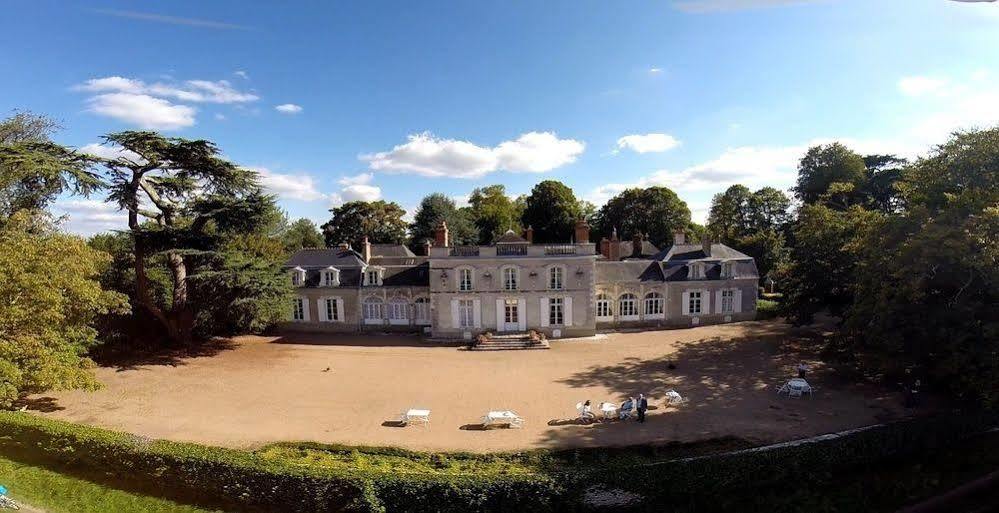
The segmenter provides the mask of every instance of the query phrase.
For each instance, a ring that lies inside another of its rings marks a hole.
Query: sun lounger
[[[496,425],[507,425],[512,428],[519,428],[523,427],[524,419],[512,411],[507,410],[505,411],[489,411],[482,419],[482,424],[484,427],[488,427]]]

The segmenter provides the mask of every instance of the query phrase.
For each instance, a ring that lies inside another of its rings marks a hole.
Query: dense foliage
[[[545,180],[534,186],[530,194],[525,198],[525,206],[520,222],[526,227],[530,226],[533,230],[534,241],[542,243],[565,243],[571,240],[576,222],[583,214],[581,205],[570,188],[560,182],[553,180]]]
[[[507,196],[505,186],[500,184],[474,189],[469,198],[468,214],[478,233],[478,244],[489,244],[508,230],[513,230],[518,233],[522,232],[521,219],[523,214],[524,202],[515,200]]]
[[[327,247],[333,247],[346,242],[356,249],[360,247],[365,237],[372,243],[381,243],[402,244],[406,240],[408,224],[402,219],[406,212],[396,203],[379,200],[370,202],[360,201],[351,201],[330,210],[332,218],[321,226]]]
[[[28,219],[27,213],[19,213],[0,226],[0,267],[3,277],[0,281],[0,408],[6,408],[23,394],[63,388],[90,388],[97,385],[89,371],[93,364],[86,356],[88,350],[97,343],[97,332],[93,326],[98,316],[111,313],[124,313],[127,309],[125,296],[101,289],[97,276],[108,263],[108,256],[89,247],[81,238],[50,230],[42,231],[25,229]]]
[[[478,240],[478,233],[466,211],[458,208],[454,200],[441,193],[433,193],[423,198],[415,214],[409,230],[411,245],[415,251],[423,247],[426,241],[433,241],[436,229],[442,222],[446,222],[448,228],[451,244],[476,244]]]
[[[639,188],[627,189],[610,199],[597,213],[595,226],[597,237],[609,237],[615,228],[620,237],[629,239],[638,234],[646,236],[654,245],[661,246],[672,242],[674,232],[687,229],[691,222],[691,213],[686,203],[677,196],[675,192],[665,187],[654,186],[643,189]]]

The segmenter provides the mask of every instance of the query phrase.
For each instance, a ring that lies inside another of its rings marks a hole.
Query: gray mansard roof
[[[599,261],[595,262],[595,278],[598,283],[603,283],[633,281],[666,281],[659,262],[648,260],[614,261]]]
[[[300,267],[304,269],[314,268],[312,269],[325,268],[331,266],[335,267],[339,269],[350,267],[360,267],[365,264],[360,254],[350,249],[332,248],[305,248],[294,253],[289,259],[286,264],[287,267]]]
[[[715,243],[711,245],[711,256],[704,255],[702,246],[699,242],[698,244],[674,244],[654,255],[653,259],[666,262],[681,261],[728,259],[750,259],[751,257],[740,252],[721,243]]]
[[[382,286],[402,286],[425,287],[429,287],[429,262],[424,262],[417,265],[391,266],[382,266],[384,270]]]
[[[722,262],[734,263],[734,273],[737,278],[758,278],[758,271],[753,258],[723,244],[717,243],[711,245],[711,256],[704,255],[702,244],[690,244],[672,245],[668,248],[657,253],[648,260],[633,259],[621,261],[612,261],[600,260],[596,261],[596,282],[606,283],[632,281],[688,281],[717,280],[721,279]],[[705,267],[705,278],[695,279],[689,278],[691,262],[702,262]]]

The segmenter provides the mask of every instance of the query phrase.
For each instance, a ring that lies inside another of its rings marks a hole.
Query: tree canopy
[[[402,218],[406,213],[397,203],[379,200],[370,202],[360,201],[351,201],[330,210],[332,217],[322,228],[327,247],[332,247],[345,242],[358,249],[366,235],[371,243],[404,244],[407,232],[407,224]]]
[[[522,231],[521,221],[522,209],[518,208],[517,202],[508,196],[504,185],[498,184],[474,189],[469,198],[469,215],[477,231],[479,244],[488,244],[507,231],[511,229],[517,232]]]
[[[417,250],[424,245],[425,240],[433,241],[436,228],[443,221],[447,223],[450,238],[453,244],[476,244],[478,240],[478,233],[465,211],[458,209],[454,200],[440,193],[433,193],[423,198],[415,214],[414,219],[409,228],[411,246]]]
[[[671,189],[655,186],[643,189],[639,188],[626,189],[612,198],[597,212],[595,225],[598,237],[608,237],[615,228],[622,238],[629,238],[637,234],[647,235],[652,244],[661,245],[671,242],[675,231],[687,229],[691,222],[691,214],[687,205]]]
[[[844,208],[854,203],[855,193],[864,185],[866,177],[866,167],[862,157],[839,142],[830,144],[811,147],[799,163],[797,184],[794,190],[797,198],[807,204],[822,202]]]
[[[279,236],[285,251],[289,254],[304,248],[313,248],[324,247],[325,241],[322,233],[313,221],[305,218],[301,218],[283,227],[282,226]]]
[[[579,202],[570,188],[560,182],[553,180],[546,180],[536,184],[525,200],[525,207],[521,220],[522,226],[529,226],[533,228],[535,242],[546,243],[567,242],[572,238],[576,221],[582,216],[582,210]]]

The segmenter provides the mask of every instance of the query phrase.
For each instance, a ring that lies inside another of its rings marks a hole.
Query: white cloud
[[[624,149],[628,149],[642,154],[652,152],[664,152],[674,148],[680,145],[680,141],[668,134],[656,133],[651,133],[642,135],[635,134],[626,136],[619,138],[617,142],[618,150]]]
[[[226,120],[226,116],[224,114],[220,113],[216,113],[215,115],[214,113],[214,119],[221,121],[222,121]]]
[[[141,128],[169,130],[177,129],[194,125],[196,109],[188,106],[174,104],[166,100],[143,94],[118,93],[96,95],[88,100],[88,111],[137,125]]]
[[[258,96],[252,93],[239,91],[233,87],[231,83],[225,80],[212,81],[204,80],[189,80],[180,84],[159,82],[147,84],[144,81],[117,76],[90,79],[74,88],[78,90],[90,92],[112,92],[149,95],[162,98],[171,98],[182,101],[205,103],[218,103],[223,104],[252,102],[258,100]]]
[[[340,195],[344,202],[355,201],[374,201],[381,198],[381,189],[376,186],[361,184],[356,184],[354,185],[349,185],[343,188]]]
[[[319,192],[318,184],[313,177],[303,174],[285,174],[277,173],[267,168],[259,167],[248,167],[258,173],[259,180],[264,189],[280,198],[304,201],[313,201],[325,198],[327,196]]]
[[[657,75],[663,73],[663,69],[658,67],[652,67],[648,69],[648,73],[653,75]]]
[[[342,177],[338,182],[340,184],[345,186],[354,185],[365,185],[370,184],[374,177],[373,173],[361,173],[361,174],[353,176]]]
[[[677,9],[689,13],[697,14],[732,11],[759,8],[786,6],[802,4],[814,2],[818,0],[679,0],[673,2],[673,6]]]
[[[540,173],[571,163],[585,150],[584,143],[571,139],[560,139],[553,132],[528,132],[511,141],[505,141],[494,147],[483,147],[467,141],[437,138],[429,133],[410,135],[406,143],[395,147],[390,151],[361,155],[361,159],[367,161],[371,169],[390,172],[409,173],[435,177],[478,178],[499,170],[518,172]]]
[[[944,79],[922,76],[911,76],[900,79],[898,83],[898,90],[907,96],[920,96],[941,91],[948,85],[948,81]]]
[[[118,210],[117,205],[107,203],[101,200],[82,199],[74,200],[58,201],[54,206],[55,211],[66,216],[61,227],[70,232],[84,235],[88,235],[111,230],[125,229],[127,225],[127,216],[122,212]]]
[[[116,159],[123,159],[137,163],[141,163],[145,161],[138,154],[120,147],[97,143],[91,143],[79,148],[78,152],[109,160]]]
[[[244,79],[249,79],[249,76],[247,72],[243,70],[238,70],[233,73],[233,74]]]
[[[300,106],[295,104],[288,103],[284,104],[281,104],[274,107],[276,111],[287,114],[295,114],[299,113],[304,109]]]

